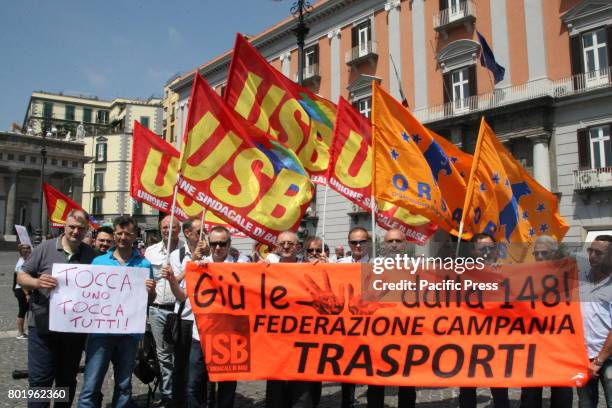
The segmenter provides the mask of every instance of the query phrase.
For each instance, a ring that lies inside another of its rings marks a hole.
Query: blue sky
[[[12,122],[22,123],[30,94],[38,90],[94,95],[107,99],[120,96],[145,98],[154,95],[162,96],[164,83],[176,73],[188,71],[231,48],[237,31],[247,34],[256,34],[288,16],[292,0],[186,0],[182,1],[142,0],[21,0],[3,2],[0,29],[0,131],[9,129]]]

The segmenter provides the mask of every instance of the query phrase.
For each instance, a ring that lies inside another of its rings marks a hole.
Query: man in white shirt
[[[173,294],[177,299],[174,312],[181,315],[181,323],[178,341],[174,343],[173,348],[174,365],[172,375],[172,396],[175,406],[180,407],[185,406],[186,396],[186,386],[193,325],[194,319],[189,299],[180,300],[184,297],[185,281],[185,267],[187,262],[201,259],[207,246],[206,240],[200,238],[203,226],[199,217],[184,222],[182,227],[186,240],[186,245],[173,251],[170,255],[170,265],[163,267],[161,273],[163,278],[167,279]]]
[[[173,354],[172,345],[163,340],[163,332],[166,322],[168,314],[173,313],[176,298],[172,293],[170,286],[165,280],[158,282],[162,279],[161,272],[163,265],[167,263],[167,252],[166,252],[168,240],[170,240],[170,253],[185,244],[177,238],[181,228],[178,220],[174,217],[172,228],[170,228],[170,222],[171,216],[167,216],[160,222],[160,228],[162,236],[162,240],[146,249],[145,253],[145,257],[152,265],[154,276],[156,283],[156,298],[153,304],[149,308],[149,321],[156,346],[156,352],[160,367],[162,381],[160,385],[161,405],[169,404],[172,398],[172,382]]]
[[[207,373],[198,330],[194,323],[192,331],[192,340],[189,361],[187,389],[187,408],[198,408],[205,406],[207,390],[206,384],[208,375]],[[228,229],[222,226],[214,226],[209,233],[209,238],[210,256],[203,258],[200,262],[204,262],[208,263],[212,262],[219,263],[223,262],[240,263],[245,263],[249,262],[248,258],[241,256],[237,258],[232,257],[229,253],[231,245],[231,235]],[[235,394],[237,382],[233,381],[218,382],[218,388],[216,398],[216,406],[219,408],[232,408],[234,404]]]

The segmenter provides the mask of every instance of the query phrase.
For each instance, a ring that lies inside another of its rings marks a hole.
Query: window
[[[77,168],[78,167],[78,163],[77,161],[73,161],[72,160],[71,165],[73,168]]]
[[[132,215],[141,215],[142,213],[142,203],[135,201],[133,201],[132,204]]]
[[[90,108],[83,108],[83,122],[87,123],[91,123],[92,121],[92,109]]]
[[[107,145],[104,141],[104,143],[98,143],[96,146],[96,161],[99,162],[105,162],[107,159]]]
[[[54,157],[51,161],[51,164],[56,166],[58,164],[58,160],[55,158]]]
[[[140,122],[142,126],[148,129],[149,127],[149,122],[150,118],[147,116],[141,116],[140,118]]]
[[[363,115],[367,118],[369,119],[371,115],[371,97],[366,97],[368,98],[364,98],[360,99],[353,103],[353,106]]]
[[[99,110],[98,112],[97,110],[97,123],[102,124],[107,124],[108,122],[108,111],[103,110]]]
[[[447,103],[452,102],[452,110],[456,113],[469,110],[470,106],[470,97],[474,96],[477,92],[476,81],[476,68],[475,64],[470,66],[456,69],[444,74],[444,102]]]
[[[36,163],[37,161],[37,160],[36,156],[30,156],[30,163]],[[1,156],[0,158],[1,160]]]
[[[606,41],[606,33],[605,29],[600,29],[583,34],[582,33],[583,56],[583,62],[587,76],[586,81],[588,86],[607,82],[608,73],[604,71],[608,66],[608,51]]]
[[[611,132],[612,124],[605,124],[585,129],[578,130],[578,142],[579,166],[581,170],[602,168],[605,167],[612,167],[612,155]]]
[[[371,40],[370,22],[360,24],[358,27],[358,54],[360,57],[368,54],[368,47]]]
[[[62,160],[61,164],[63,168],[64,167],[67,167],[68,165],[68,161],[66,160]]]
[[[103,191],[104,189],[104,172],[95,172],[94,175],[94,191]]]
[[[170,128],[169,142],[172,143],[176,142],[175,141],[174,125],[171,125]]]
[[[10,153],[8,153],[8,160],[14,160],[14,154]]]
[[[97,197],[93,197],[92,209],[92,213],[95,214],[102,214],[102,197],[96,196]]]
[[[26,155],[19,155],[18,157],[18,161],[23,162],[27,161],[26,160]]]
[[[53,103],[49,102],[44,102],[43,109],[43,116],[46,118],[51,118],[52,116],[53,107]]]
[[[68,120],[75,120],[75,106],[71,105],[66,105],[65,108],[65,119]]]
[[[319,49],[318,45],[313,45],[305,50],[304,78],[309,78],[318,75],[318,67]]]
[[[448,11],[448,21],[450,22],[454,21],[463,17],[463,11],[465,7],[465,0],[447,0],[445,1]]]

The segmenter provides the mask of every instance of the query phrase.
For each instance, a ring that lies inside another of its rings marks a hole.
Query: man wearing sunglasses
[[[187,388],[187,407],[192,408],[198,408],[204,406],[207,400],[207,374],[198,331],[197,326],[193,324],[192,333],[192,340],[189,361]],[[222,226],[215,226],[210,231],[208,238],[208,245],[210,249],[210,255],[197,262],[200,263],[220,263],[224,262],[235,263],[246,263],[250,260],[243,256],[235,258],[230,255],[231,241],[231,235],[228,229]],[[218,387],[216,398],[216,406],[219,408],[230,408],[234,406],[235,393],[237,384],[237,381],[226,381],[217,383]],[[185,301],[186,297],[177,297],[179,301]]]
[[[305,250],[304,259],[310,262],[329,262],[329,248],[326,244],[324,249],[322,246],[323,243],[321,238],[317,237],[311,237],[306,240],[304,246]]]
[[[589,368],[591,379],[583,388],[577,388],[580,408],[594,408],[598,406],[598,388],[600,382],[603,388],[607,407],[612,407],[612,235],[599,235],[589,246],[587,251],[590,270],[584,272],[581,281],[581,304],[584,326],[584,334],[586,342],[588,355],[590,361]]]

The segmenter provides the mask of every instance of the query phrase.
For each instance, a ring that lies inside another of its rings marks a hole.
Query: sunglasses
[[[350,243],[349,244],[353,246],[361,245],[362,246],[366,245],[369,241],[367,240],[352,240],[348,242]]]
[[[209,242],[209,246],[212,248],[218,247],[223,248],[227,247],[229,243],[229,241],[218,241],[216,242]]]
[[[545,257],[549,255],[550,253],[550,251],[533,251],[533,255],[536,257],[540,256]]]
[[[322,253],[322,249],[320,248],[308,248],[307,251],[309,253],[318,253],[318,254]]]

